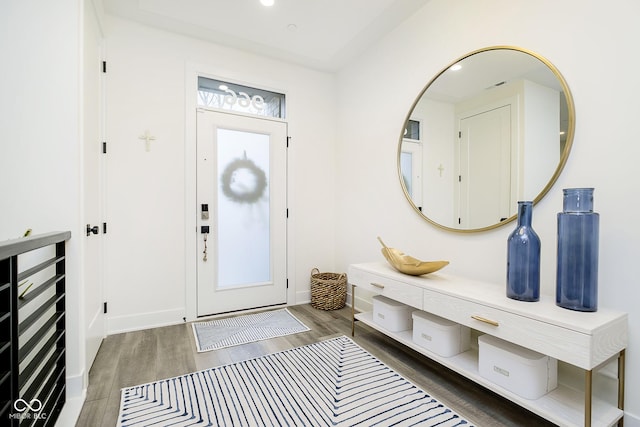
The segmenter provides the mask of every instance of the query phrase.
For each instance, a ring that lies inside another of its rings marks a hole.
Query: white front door
[[[202,316],[286,303],[286,224],[287,218],[286,191],[287,163],[286,145],[287,139],[287,124],[279,121],[197,109],[197,174],[196,193],[198,206],[197,291],[197,315]]]

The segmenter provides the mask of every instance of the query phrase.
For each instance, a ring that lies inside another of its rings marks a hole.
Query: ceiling
[[[276,0],[272,7],[262,6],[258,0],[103,0],[105,12],[158,28],[206,40],[220,44],[321,70],[336,71],[362,52],[422,7],[428,0]]]

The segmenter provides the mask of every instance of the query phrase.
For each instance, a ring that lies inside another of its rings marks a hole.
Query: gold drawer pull
[[[375,287],[382,289],[384,289],[384,285],[377,283],[371,282],[370,284]]]
[[[499,323],[496,321],[479,316],[475,315],[472,315],[471,317],[476,320],[489,324],[493,326],[499,326]]]

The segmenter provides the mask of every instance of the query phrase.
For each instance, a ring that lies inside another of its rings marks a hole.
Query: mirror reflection
[[[494,228],[515,218],[518,200],[539,201],[555,181],[566,161],[573,137],[574,119],[573,103],[566,82],[552,64],[539,55],[515,47],[493,47],[473,52],[449,65],[430,82],[415,102],[406,120],[398,151],[398,169],[404,191],[412,206],[430,222],[443,228],[458,231],[476,231]]]

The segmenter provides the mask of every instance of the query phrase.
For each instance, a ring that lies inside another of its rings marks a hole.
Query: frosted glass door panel
[[[269,152],[269,135],[225,129],[218,129],[217,142],[217,153],[220,189],[217,202],[218,258],[218,287],[223,288],[271,283],[270,261]]]

